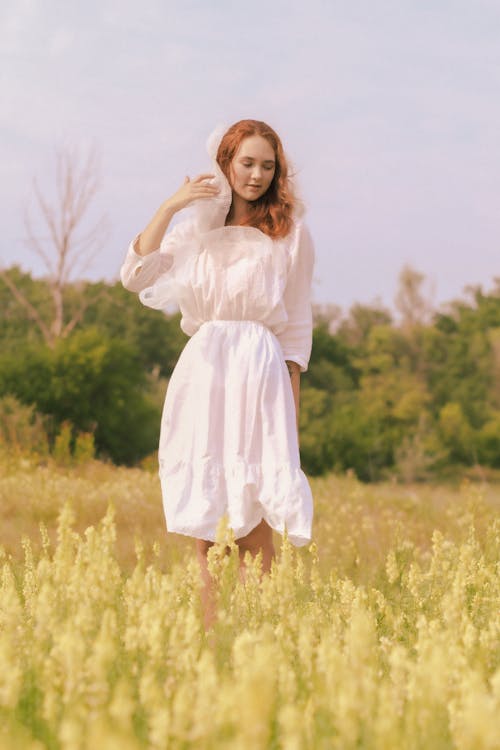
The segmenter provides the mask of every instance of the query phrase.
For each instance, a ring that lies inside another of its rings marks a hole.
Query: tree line
[[[407,480],[418,480],[462,466],[500,467],[500,278],[489,293],[478,287],[436,312],[425,294],[425,277],[408,267],[401,272],[395,314],[379,304],[354,306],[345,314],[334,308],[316,307],[312,354],[308,372],[302,376],[300,425],[302,465],[309,474],[351,470],[363,480],[375,480],[393,473]],[[187,339],[179,327],[179,314],[167,316],[145,307],[118,283],[65,282],[56,310],[59,335],[46,337],[42,331],[54,331],[54,295],[49,281],[34,278],[15,265],[0,276],[0,411],[4,442],[16,431],[13,403],[33,423],[42,424],[49,446],[54,444],[63,426],[69,427],[73,444],[79,434],[91,435],[98,455],[120,463],[133,464],[156,450],[165,389],[176,361]],[[38,324],[29,309],[37,310]],[[1,282],[7,273],[10,284]]]
[[[99,186],[98,160],[94,150],[83,156],[77,149],[63,148],[56,153],[54,189],[41,188],[35,178],[33,188],[36,218],[27,209],[25,219],[26,241],[46,269],[45,279],[35,279],[16,266],[0,271],[0,442],[62,455],[96,453],[117,462],[133,463],[152,453],[157,446],[161,411],[168,379],[187,338],[179,328],[179,315],[166,316],[143,306],[120,285],[77,281],[106,242],[106,216],[94,217],[92,204]],[[379,304],[353,306],[345,315],[334,306],[316,307],[312,356],[308,372],[302,378],[300,422],[302,464],[308,473],[353,470],[363,480],[375,480],[390,474],[413,480],[471,465],[500,468],[500,277],[488,294],[479,287],[467,289],[465,297],[435,311],[423,275],[408,266],[402,270],[395,302],[396,315]]]

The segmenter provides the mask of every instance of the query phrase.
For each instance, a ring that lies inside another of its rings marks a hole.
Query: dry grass
[[[157,544],[158,552],[154,556],[164,571],[194,549],[192,539],[166,532],[159,481],[155,471],[119,467],[96,461],[73,467],[62,467],[49,460],[40,465],[34,459],[4,456],[0,464],[0,544],[17,562],[23,559],[21,540],[24,535],[31,540],[35,555],[41,550],[40,521],[45,524],[51,541],[55,541],[58,514],[65,503],[70,501],[75,515],[75,530],[80,533],[103,518],[110,503],[115,507],[116,557],[124,572],[131,572],[136,562],[136,546],[142,544],[146,561],[153,560],[153,547]],[[479,539],[500,509],[500,484],[464,481],[457,487],[447,484],[402,485],[389,482],[365,486],[353,477],[330,476],[311,480],[315,505],[313,536],[318,548],[320,570],[349,576],[358,583],[373,583],[383,570],[388,551],[403,543],[411,543],[424,551],[430,548],[433,531],[437,529],[458,543],[465,539],[472,517]],[[280,546],[281,536],[275,535],[276,547]]]
[[[500,709],[500,608],[498,491],[494,485],[430,486],[362,485],[352,478],[330,477],[312,482],[316,505],[315,543],[296,552],[285,540],[270,574],[260,581],[258,561],[248,565],[245,584],[238,577],[238,553],[230,533],[221,526],[220,543],[210,550],[209,565],[216,584],[217,620],[209,639],[204,633],[199,598],[199,573],[190,540],[166,534],[157,477],[145,471],[118,468],[94,462],[71,469],[3,457],[0,469],[0,640],[0,749],[10,750],[296,750],[498,750],[496,723]],[[233,548],[230,556],[223,554],[228,543]]]

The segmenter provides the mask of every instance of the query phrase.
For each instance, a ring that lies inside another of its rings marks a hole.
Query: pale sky
[[[0,144],[2,227],[0,257],[5,266],[16,263],[40,276],[43,267],[24,245],[23,210],[29,199],[34,175],[50,194],[54,181],[54,149],[63,143],[96,147],[101,160],[101,188],[94,202],[94,214],[107,213],[110,226],[109,240],[87,277],[116,279],[129,240],[145,226],[162,201],[176,190],[186,174],[193,176],[209,167],[204,143],[215,126],[247,117],[264,120],[276,129],[298,171],[301,193],[308,207],[307,220],[316,244],[314,300],[348,307],[354,302],[392,304],[400,268],[407,262],[430,277],[438,304],[461,295],[466,284],[482,284],[487,291],[500,273],[500,0],[287,0],[251,2],[182,0],[56,2],[49,0],[3,0],[0,11]]]

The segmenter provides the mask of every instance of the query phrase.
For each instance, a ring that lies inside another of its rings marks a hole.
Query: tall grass
[[[0,579],[0,748],[85,748],[193,748],[297,748],[464,749],[498,748],[497,719],[500,708],[500,605],[498,493],[494,487],[363,486],[353,478],[329,478],[312,482],[316,506],[314,544],[297,551],[284,539],[271,574],[260,580],[258,559],[248,566],[244,585],[238,578],[238,552],[230,532],[221,525],[219,543],[210,551],[210,566],[217,583],[218,618],[213,631],[205,635],[200,608],[198,571],[190,540],[165,534],[157,477],[145,471],[120,469],[95,462],[73,469],[32,463],[18,458],[3,461],[0,483],[1,534]],[[233,551],[228,557],[222,553],[227,543]]]

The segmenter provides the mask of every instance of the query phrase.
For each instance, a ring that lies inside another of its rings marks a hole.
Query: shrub
[[[48,438],[44,418],[36,412],[34,406],[21,403],[13,394],[7,394],[0,398],[0,444],[17,453],[34,453],[42,455],[48,455]]]
[[[149,395],[147,377],[135,352],[127,343],[110,339],[94,328],[75,332],[70,338],[58,341],[53,351],[44,345],[32,345],[19,352],[6,354],[0,359],[0,395],[12,392],[21,403],[35,405],[37,410],[52,417],[50,438],[55,441],[63,423],[69,421],[76,432],[91,433],[95,435],[95,447],[100,456],[107,456],[117,462],[133,462],[152,452],[157,445],[160,417],[160,410]],[[56,450],[63,450],[62,443]]]

